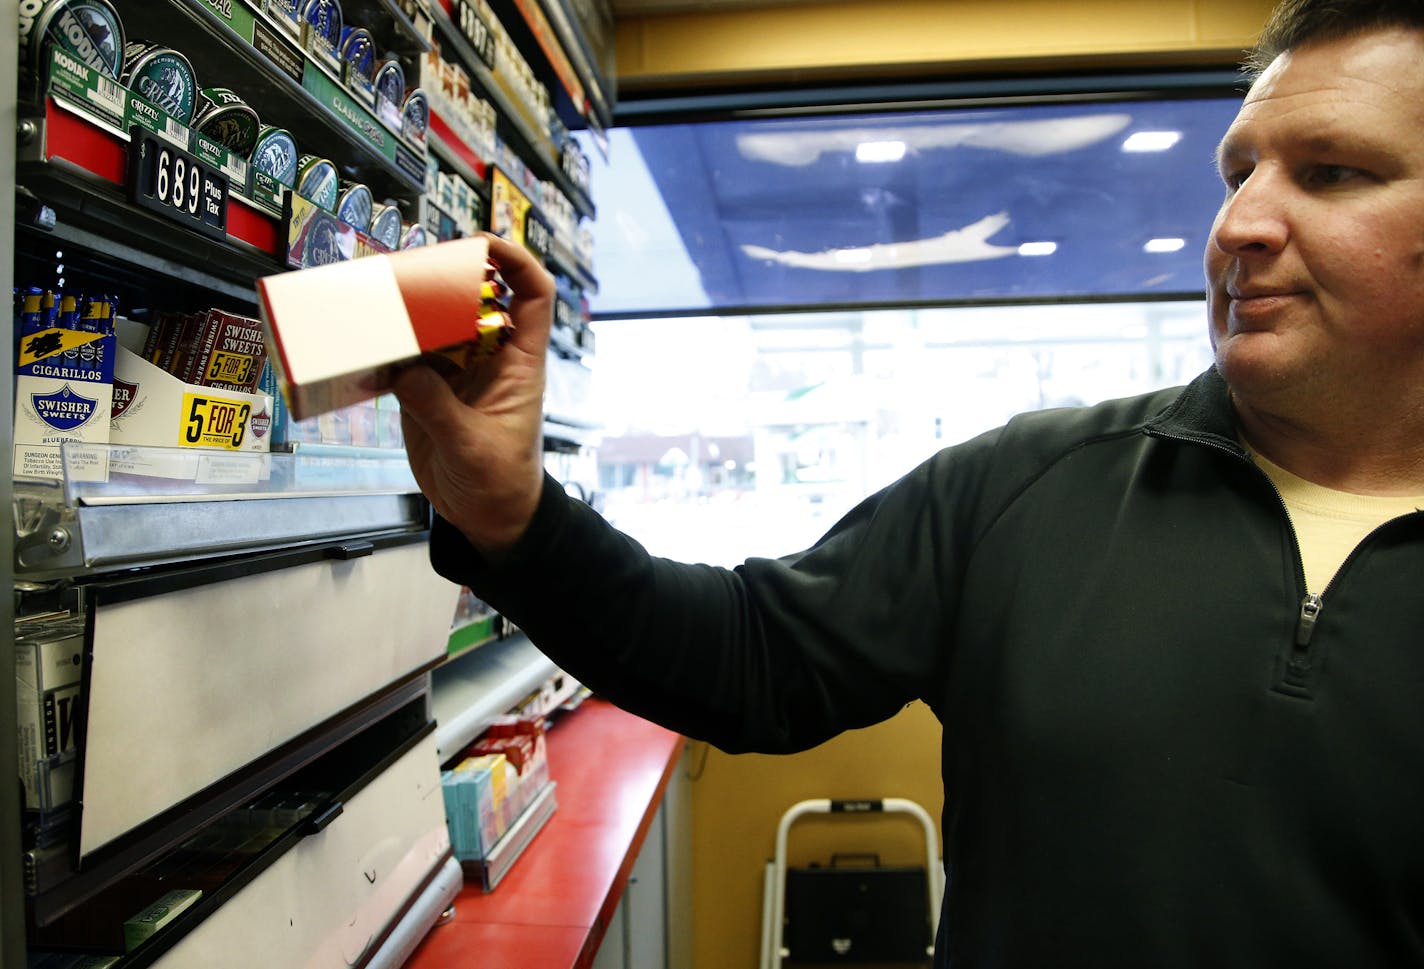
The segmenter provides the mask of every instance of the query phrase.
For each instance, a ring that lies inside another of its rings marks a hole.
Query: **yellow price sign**
[[[194,447],[218,447],[230,450],[240,450],[246,437],[251,409],[251,404],[244,402],[185,392],[180,444]]]
[[[205,381],[210,383],[216,381],[246,385],[251,378],[256,359],[252,355],[223,351],[214,353],[204,374]]]

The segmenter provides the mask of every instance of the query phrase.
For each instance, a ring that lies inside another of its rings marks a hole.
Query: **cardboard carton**
[[[293,418],[298,421],[377,397],[389,389],[393,368],[427,353],[440,353],[481,342],[482,289],[487,267],[487,242],[479,236],[388,254],[380,254],[264,277],[257,281],[259,305],[270,356]]]

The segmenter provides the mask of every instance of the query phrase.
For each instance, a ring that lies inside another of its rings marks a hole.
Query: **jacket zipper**
[[[1303,674],[1309,672],[1308,649],[1311,638],[1323,607],[1323,600],[1321,594],[1307,593],[1302,600],[1294,640],[1295,650],[1289,665],[1293,671]]]
[[[1274,494],[1289,526],[1294,553],[1298,586],[1303,592],[1297,616],[1291,653],[1280,681],[1294,688],[1293,692],[1308,692],[1309,675],[1312,668],[1309,646],[1323,611],[1325,595],[1334,587],[1337,577],[1346,571],[1365,545],[1379,532],[1400,519],[1396,518],[1382,523],[1365,535],[1347,555],[1321,593],[1312,593],[1307,589],[1303,558],[1298,537],[1284,500],[1274,482],[1260,469],[1243,449],[1218,437],[1211,439],[1196,435],[1190,435],[1158,427],[1147,429],[1147,434],[1215,449],[1250,465],[1264,479]],[[1424,508],[1413,512],[1412,517],[1424,514]]]
[[[1303,558],[1298,537],[1283,497],[1273,481],[1255,463],[1245,451],[1223,443],[1167,433],[1158,429],[1158,434],[1216,449],[1247,464],[1256,471],[1275,495],[1278,506],[1287,523],[1290,532],[1298,586],[1303,592],[1298,611],[1293,640],[1282,680],[1297,690],[1306,689],[1312,666],[1309,651],[1309,645],[1324,607],[1323,593],[1312,593],[1307,589]],[[1351,551],[1337,571],[1343,570],[1358,549]],[[1328,591],[1333,582],[1332,578],[1323,591]]]

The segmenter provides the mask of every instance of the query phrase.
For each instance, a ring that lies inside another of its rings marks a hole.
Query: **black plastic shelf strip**
[[[274,257],[242,241],[229,238],[227,243],[175,227],[173,222],[133,206],[115,186],[61,159],[46,162],[21,162],[17,169],[17,182],[55,210],[58,217],[54,230],[27,229],[17,235],[17,249],[61,243],[82,248],[89,257],[142,270],[207,289],[255,306],[255,279],[282,270]]]
[[[178,846],[196,830],[250,800],[331,749],[362,732],[367,727],[420,700],[427,693],[424,672],[404,680],[277,749],[261,761],[190,798],[85,859],[82,870],[76,870],[58,884],[31,899],[33,916],[37,925],[47,925],[150,862]]]

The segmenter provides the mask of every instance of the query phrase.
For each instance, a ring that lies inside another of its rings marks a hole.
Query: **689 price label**
[[[131,131],[130,196],[136,204],[216,238],[225,239],[229,186],[227,177],[188,152],[177,148],[135,126]]]
[[[186,446],[201,447],[217,447],[229,450],[240,450],[246,438],[252,406],[246,402],[209,397],[185,392],[183,404],[183,420],[181,430],[181,443]]]

